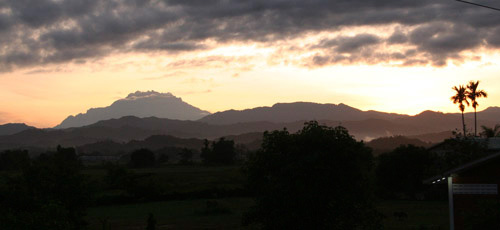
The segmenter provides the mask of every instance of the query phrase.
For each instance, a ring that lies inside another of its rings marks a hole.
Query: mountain
[[[22,131],[30,129],[35,129],[35,127],[29,126],[23,123],[7,123],[9,124],[0,125],[0,136],[3,135],[10,135],[21,132]]]
[[[453,137],[453,132],[451,131],[442,131],[444,132],[431,133],[416,135],[411,136],[407,136],[408,138],[412,138],[421,140],[425,142],[435,143],[439,143],[445,140]]]
[[[77,149],[80,154],[94,154],[98,153],[100,154],[111,155],[123,153],[129,153],[134,150],[142,148],[147,148],[151,150],[155,151],[166,148],[176,148],[178,149],[185,148],[197,150],[197,151],[201,149],[203,145],[203,140],[200,139],[190,138],[189,139],[179,138],[167,135],[153,135],[142,140],[132,140],[128,142],[124,143],[115,142],[110,140],[106,140],[88,144],[78,146]]]
[[[124,116],[149,117],[154,116],[154,117],[183,120],[196,120],[211,113],[195,107],[185,102],[180,98],[175,96],[170,93],[161,93],[153,91],[144,92],[138,91],[137,92],[129,94],[126,98],[118,100],[107,107],[90,109],[85,113],[81,113],[75,116],[69,116],[54,128],[61,129],[73,127],[80,127],[92,124],[102,120],[106,120],[114,118],[120,118]]]
[[[478,119],[494,121],[499,119],[500,115],[500,107],[492,106],[494,107],[489,107],[482,111],[479,111],[477,115],[478,117]],[[473,112],[464,113],[467,118],[474,118],[474,114]],[[459,113],[456,114],[460,115]],[[480,130],[479,128],[478,131]]]
[[[195,121],[184,121],[153,117],[143,118],[129,116],[116,119],[104,120],[88,126],[63,129],[30,129],[11,135],[0,136],[0,149],[25,148],[50,148],[58,145],[69,146],[79,146],[106,140],[123,143],[133,140],[142,140],[153,135],[168,135],[183,138],[213,139],[225,136],[241,143],[250,144],[255,147],[259,147],[259,140],[262,136],[258,134],[265,131],[280,130],[286,127],[289,132],[295,132],[301,129],[306,121],[300,121],[285,123],[261,122],[252,122],[223,125],[216,125]],[[368,140],[383,136],[400,135],[415,135],[433,132],[434,126],[423,123],[418,125],[413,124],[413,119],[420,119],[417,117],[413,117],[408,120],[389,121],[378,119],[370,119],[358,121],[344,121],[346,122],[323,120],[317,121],[323,125],[334,126],[341,125],[347,128],[350,134],[359,140]],[[457,123],[449,127],[443,127],[445,131],[461,126]],[[236,135],[243,135],[238,137],[231,137]]]
[[[322,104],[306,102],[295,102],[293,103],[279,103],[275,104],[271,107],[259,107],[251,109],[239,110],[231,110],[219,112],[206,116],[197,121],[205,122],[209,124],[230,124],[250,122],[268,121],[269,122],[292,122],[304,120],[322,120],[345,121],[350,121],[370,119],[376,119],[393,120],[391,119],[409,117],[406,115],[373,111],[363,111],[344,104]]]
[[[221,137],[231,138],[240,143],[257,148],[262,138],[261,133],[265,131],[280,130],[286,127],[289,132],[295,132],[301,129],[305,122],[316,118],[321,125],[336,126],[340,125],[346,127],[356,139],[368,141],[381,137],[402,135],[430,142],[437,142],[450,136],[451,131],[455,130],[462,131],[461,114],[426,111],[413,116],[387,113],[372,111],[364,111],[342,104],[336,105],[299,102],[296,103],[277,104],[271,107],[263,107],[239,111],[232,110],[209,115],[196,121],[190,120],[178,120],[154,117],[144,117],[128,116],[99,121],[90,125],[63,129],[29,129],[10,135],[0,136],[0,149],[23,148],[47,148],[56,146],[60,144],[64,146],[79,146],[108,140],[119,143],[124,143],[133,140],[142,140],[153,135],[168,135],[180,138],[214,139]],[[500,122],[500,108],[492,107],[478,113],[478,124],[492,127]],[[143,98],[145,94],[159,94],[155,92],[142,93],[130,94],[129,99],[136,97]],[[466,123],[469,131],[473,129],[473,117],[467,116]]]
[[[302,126],[301,122],[294,124],[280,124],[265,122],[246,123],[227,125],[212,125],[200,122],[175,120],[154,117],[142,118],[129,116],[116,119],[112,119],[98,122],[89,126],[61,129],[37,129],[27,130],[11,135],[0,136],[0,150],[18,148],[34,148],[39,149],[50,148],[58,145],[67,146],[78,146],[108,140],[121,143],[133,140],[142,140],[153,135],[169,135],[182,138],[186,138],[213,139],[229,135],[235,135],[254,132],[261,132],[268,130],[282,129],[285,127],[291,127],[291,130],[297,130]]]

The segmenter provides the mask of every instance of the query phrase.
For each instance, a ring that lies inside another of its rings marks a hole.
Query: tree
[[[130,165],[137,168],[144,167],[150,167],[155,165],[155,157],[154,153],[150,150],[145,148],[141,148],[136,150],[132,152],[130,160]]]
[[[181,158],[179,162],[181,164],[191,164],[193,163],[192,159],[194,154],[193,150],[185,148],[183,148],[179,153],[180,158]]]
[[[434,166],[435,156],[424,148],[411,145],[402,145],[391,152],[382,154],[377,158],[378,164],[376,170],[376,178],[379,195],[390,198],[397,197],[415,197],[416,194],[424,189],[422,181],[426,178],[435,174]]]
[[[204,140],[204,145],[201,151],[201,155],[200,156],[205,164],[233,164],[235,159],[236,153],[233,140],[227,140],[224,138],[220,138],[219,140],[211,142],[210,146],[208,140]]]
[[[500,124],[496,124],[494,128],[490,128],[486,126],[481,126],[483,130],[483,132],[481,132],[481,135],[487,138],[496,137],[500,137]]]
[[[466,137],[466,129],[464,117],[465,106],[464,103],[468,105],[466,106],[469,106],[469,101],[467,100],[467,96],[466,89],[463,85],[459,85],[459,87],[455,86],[451,89],[455,90],[455,95],[451,97],[451,101],[452,100],[454,104],[458,104],[459,106],[459,108],[462,114],[463,134],[464,137]]]
[[[27,150],[6,150],[0,153],[0,170],[19,170],[29,165],[30,161],[29,155]]]
[[[164,164],[168,162],[169,158],[170,157],[166,154],[162,153],[163,154],[159,154],[158,159],[158,163]]]
[[[487,142],[475,139],[454,138],[450,138],[443,141],[442,145],[445,151],[441,153],[436,164],[438,167],[438,171],[443,172],[484,157],[488,155]]]
[[[248,178],[248,187],[255,197],[255,206],[245,215],[244,224],[259,224],[264,229],[381,229],[380,216],[372,206],[372,190],[370,180],[370,174],[373,164],[373,159],[370,149],[361,142],[357,142],[344,127],[333,128],[319,125],[313,121],[305,124],[302,130],[294,134],[290,134],[286,129],[281,131],[265,132],[261,149],[250,155],[245,167],[245,171]]]
[[[77,158],[74,148],[63,148],[59,146],[54,154],[50,152],[41,155],[23,170],[21,174],[9,179],[5,187],[0,188],[0,222],[3,229],[30,229],[51,230],[80,229],[84,228],[86,224],[84,218],[88,206],[90,201],[90,194],[88,185],[84,176],[80,173],[81,165]]]
[[[482,97],[486,98],[487,97],[487,93],[483,90],[480,90],[477,88],[480,81],[475,81],[477,82],[472,81],[471,80],[467,86],[467,90],[466,95],[467,93],[467,97],[471,102],[471,104],[474,109],[474,117],[475,127],[474,131],[475,131],[474,135],[477,136],[477,114],[476,109],[479,104],[477,103],[477,99]]]

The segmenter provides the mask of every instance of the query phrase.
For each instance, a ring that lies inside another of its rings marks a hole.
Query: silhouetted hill
[[[142,148],[147,148],[151,150],[155,151],[166,148],[177,148],[179,149],[184,148],[193,149],[198,151],[202,148],[203,144],[203,140],[194,138],[185,139],[183,138],[179,138],[167,135],[154,135],[142,140],[132,140],[128,142],[121,143],[110,140],[106,140],[88,144],[82,145],[77,147],[79,153],[84,154],[95,154],[97,153],[107,155],[129,153],[134,150]]]
[[[248,133],[237,135],[231,135],[223,137],[229,140],[233,140],[237,145],[239,144],[243,145],[250,150],[256,150],[260,148],[262,143],[263,137],[263,132],[251,132],[253,133]]]
[[[9,124],[0,125],[0,135],[10,135],[21,132],[22,131],[30,129],[35,129],[35,127],[29,126],[23,123],[7,123]]]
[[[85,127],[59,130],[55,129],[33,129],[27,130],[11,135],[0,136],[0,150],[18,148],[52,148],[58,145],[69,146],[77,146],[109,139],[114,141],[121,142],[137,139],[142,139],[155,134],[162,134],[157,131],[152,130],[148,130],[132,127],[121,127],[117,128],[103,127],[90,127]]]
[[[493,106],[495,107],[489,107],[482,111],[478,112],[477,117],[478,115],[478,119],[485,120],[494,121],[498,121],[500,118],[500,107]],[[465,114],[466,117],[472,119],[474,118],[474,114],[473,112],[469,112]],[[459,115],[461,114],[456,113]]]
[[[390,120],[398,118],[407,117],[407,115],[403,115],[391,113],[386,113],[374,111],[363,111],[344,104],[321,104],[305,102],[297,102],[293,103],[278,103],[270,107],[259,107],[251,109],[241,110],[230,110],[216,113],[202,117],[199,121],[211,124],[230,124],[250,122],[257,122],[262,121],[286,123],[304,120],[323,120],[346,121],[352,121],[368,119],[381,119]]]
[[[291,132],[295,132],[303,127],[304,122],[309,120],[301,120],[290,122],[277,122],[265,121],[243,122],[228,124],[213,124],[201,121],[176,120],[153,117],[140,118],[132,116],[121,117],[123,118],[104,120],[87,126],[67,129],[41,130],[37,129],[27,130],[11,135],[0,136],[0,149],[10,148],[31,147],[43,148],[48,147],[53,147],[59,144],[66,146],[78,146],[105,140],[111,140],[115,142],[127,142],[133,140],[142,140],[153,135],[168,135],[183,138],[213,139],[225,136],[240,135],[250,133],[261,133],[267,130],[280,130],[286,127]],[[346,127],[357,140],[371,140],[378,137],[404,135],[402,136],[423,135],[420,139],[432,141],[445,139],[452,130],[461,130],[461,116],[456,114],[446,114],[438,112],[426,111],[414,116],[387,114],[372,111],[364,112],[341,104],[342,110],[357,115],[351,117],[359,119],[368,114],[387,118],[370,118],[362,120],[319,120],[320,124],[331,126],[336,126],[340,125]],[[478,115],[478,125],[485,125],[491,127],[500,122],[500,116],[494,120],[483,120],[481,111]],[[257,148],[260,144],[259,139],[251,140],[252,135],[237,138],[248,139],[246,143]],[[473,130],[473,118],[466,118],[468,130]],[[306,109],[311,103],[298,103]],[[484,113],[496,114],[495,108]],[[297,103],[291,103],[284,107],[290,106]],[[346,119],[344,115],[338,115]]]
[[[90,109],[85,113],[81,113],[75,116],[69,116],[60,124],[55,127],[59,129],[73,127],[80,127],[92,124],[102,120],[106,120],[126,116],[149,117],[153,116],[163,118],[186,120],[196,120],[211,113],[201,110],[185,102],[180,98],[176,97],[170,93],[160,93],[153,91],[143,92],[137,91],[137,92],[129,94],[126,98],[116,101],[107,107],[101,108],[94,108]]]
[[[252,132],[262,132],[266,130],[270,130],[281,129],[285,127],[289,127],[294,130],[297,130],[302,127],[303,122],[299,122],[295,124],[276,123],[268,122],[254,122],[225,125],[214,125],[196,121],[186,121],[166,119],[153,117],[141,118],[130,116],[129,116],[118,119],[112,119],[98,122],[87,127],[103,127],[114,128],[127,127],[154,130],[162,134],[185,138],[206,138],[210,139],[230,135],[237,135]]]
[[[46,148],[57,146],[59,144],[66,146],[78,146],[108,140],[115,142],[127,142],[133,140],[142,140],[153,135],[168,135],[185,138],[197,138],[201,139],[205,138],[212,139],[224,136],[255,132],[262,132],[266,130],[272,130],[285,128],[285,124],[279,124],[267,122],[244,123],[229,125],[211,125],[201,122],[164,119],[154,117],[142,118],[128,116],[118,119],[112,119],[98,122],[88,126],[64,129],[39,129],[27,130],[11,135],[0,136],[0,149],[23,148],[29,147]],[[287,125],[295,130],[301,129],[302,123]]]
[[[408,138],[413,138],[421,140],[425,142],[435,143],[439,143],[445,140],[453,137],[453,135],[452,131],[442,131],[444,132],[430,133],[426,134],[414,135],[408,136]]]
[[[336,125],[340,124],[346,127],[360,139],[368,138],[369,139],[380,136],[403,135],[411,135],[449,131],[457,129],[461,130],[461,115],[458,113],[446,113],[431,111],[425,111],[414,116],[380,112],[376,111],[363,111],[344,104],[322,104],[303,102],[297,102],[293,103],[280,103],[276,104],[271,107],[261,107],[243,110],[231,110],[215,113],[198,120],[210,124],[231,124],[264,121],[278,123],[286,123],[310,120],[321,120],[328,124]],[[486,109],[478,112],[478,125],[494,126],[495,124],[500,123],[500,107],[490,107]],[[466,113],[466,124],[469,131],[473,131],[473,113]]]
[[[375,139],[366,143],[367,145],[373,149],[373,153],[374,155],[378,155],[382,153],[389,152],[402,145],[411,145],[423,147],[427,148],[433,145],[433,143],[425,142],[421,140],[413,138],[410,138],[402,136],[392,136],[388,137],[383,137]]]

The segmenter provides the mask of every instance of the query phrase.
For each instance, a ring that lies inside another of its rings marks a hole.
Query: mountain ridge
[[[172,119],[195,120],[202,118],[210,113],[193,106],[183,101],[180,97],[176,97],[170,93],[161,93],[154,91],[145,91],[147,92],[136,91],[135,93],[131,93],[125,98],[117,100],[107,107],[93,108],[89,109],[86,113],[81,113],[74,116],[70,115],[54,128],[59,129],[74,127],[80,127],[98,122],[98,121],[127,116],[148,117],[153,116]]]
[[[289,132],[295,132],[301,129],[307,120],[303,120],[291,122],[271,122],[267,121],[251,122],[243,122],[231,124],[210,124],[205,122],[180,120],[152,117],[141,118],[132,116],[126,116],[121,118],[100,121],[87,126],[62,129],[38,129],[26,130],[10,135],[0,136],[0,150],[6,149],[32,147],[43,148],[56,146],[60,144],[66,146],[77,146],[105,140],[111,140],[117,142],[125,142],[133,140],[142,140],[153,135],[169,135],[182,138],[216,139],[220,137],[276,130],[281,130],[286,127]],[[415,116],[401,116],[395,119],[387,120],[376,118],[355,121],[325,120],[317,120],[321,125],[336,126],[340,125],[346,127],[351,135],[360,140],[371,140],[379,137],[400,135],[409,136],[422,135],[431,133],[448,132],[461,129],[461,117],[455,114],[447,114],[429,111]],[[500,122],[500,115],[498,120],[493,121],[478,119],[478,125],[485,125],[491,127]],[[466,118],[467,124],[473,124],[473,118]]]
[[[409,116],[395,113],[386,113],[372,110],[364,111],[347,105],[342,103],[338,104],[324,104],[308,102],[294,102],[290,103],[277,103],[271,106],[265,106],[241,110],[228,110],[214,113],[206,116],[197,121],[218,125],[239,123],[264,121],[275,122],[291,122],[303,120],[337,120],[341,121],[348,120],[362,120],[370,118],[389,119],[389,120]]]
[[[0,136],[5,135],[10,135],[21,132],[22,131],[30,129],[35,129],[35,127],[26,125],[25,123],[9,123],[1,125],[0,126]]]

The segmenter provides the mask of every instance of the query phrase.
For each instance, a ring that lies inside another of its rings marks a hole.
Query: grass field
[[[449,229],[448,208],[448,203],[445,201],[383,201],[378,203],[377,207],[380,212],[385,216],[384,221],[384,229],[389,230],[444,230]],[[394,215],[394,212],[403,212],[407,214],[407,218],[399,218]]]
[[[147,175],[154,180],[159,182],[158,186],[161,186],[170,193],[181,193],[212,189],[216,188],[221,189],[238,189],[243,188],[245,179],[239,166],[226,166],[210,167],[199,165],[192,165],[188,166],[182,165],[170,165],[165,167],[137,169],[130,169],[130,171],[139,174]],[[85,169],[82,173],[96,179],[102,179],[106,174],[106,170],[102,169]]]
[[[241,219],[243,214],[253,203],[252,199],[237,197],[220,197],[214,196],[217,203],[217,210],[207,208],[207,201],[212,202],[206,199],[191,199],[116,205],[94,207],[90,209],[88,214],[89,229],[102,229],[102,221],[107,220],[107,229],[145,229],[148,214],[153,213],[157,221],[158,229],[241,229]],[[165,188],[166,192],[187,193],[215,189],[234,189],[243,188],[245,179],[239,166],[217,167],[210,167],[199,165],[182,166],[176,165],[170,165],[165,167],[138,169],[129,169],[134,173],[152,178]],[[427,230],[448,229],[448,207],[446,202],[442,201],[381,201],[376,204],[378,209],[385,217],[383,222],[386,230]],[[105,169],[85,169],[84,174],[94,178],[103,178],[107,174]],[[398,218],[394,213],[404,213],[405,217]]]
[[[241,224],[242,215],[253,203],[250,198],[226,198],[217,200],[222,212],[210,212],[207,208],[207,199],[175,201],[160,202],[98,207],[89,209],[88,220],[90,224],[89,229],[103,229],[99,219],[108,218],[109,229],[145,229],[148,213],[152,212],[155,216],[158,224],[158,229],[242,229]],[[381,201],[377,206],[380,212],[385,215],[384,222],[384,229],[391,230],[427,230],[448,229],[448,215],[446,202],[424,201]],[[394,212],[406,212],[407,218],[398,218],[394,216]]]
[[[157,222],[157,229],[237,229],[241,228],[241,219],[244,211],[248,209],[253,203],[251,199],[247,198],[227,198],[216,200],[219,206],[218,210],[211,210],[207,208],[207,199],[145,203],[126,205],[109,206],[90,208],[88,215],[89,229],[103,229],[101,219],[108,218],[108,229],[145,229],[148,217],[148,213],[153,213]]]

